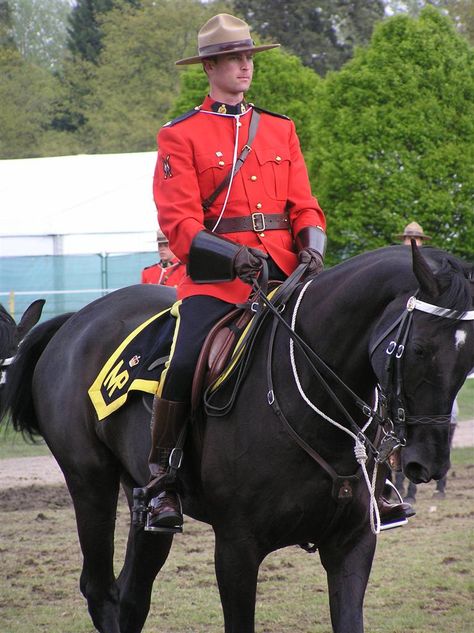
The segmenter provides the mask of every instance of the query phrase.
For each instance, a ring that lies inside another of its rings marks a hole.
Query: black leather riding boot
[[[151,481],[163,478],[169,473],[169,459],[174,447],[185,424],[189,408],[188,403],[170,401],[155,396],[153,403],[152,418],[151,424],[152,428],[152,446],[149,458],[149,464],[151,476]],[[163,484],[164,490],[150,501],[150,509],[145,527],[146,531],[166,532],[173,533],[182,531],[183,517],[180,499],[178,494],[165,479]]]

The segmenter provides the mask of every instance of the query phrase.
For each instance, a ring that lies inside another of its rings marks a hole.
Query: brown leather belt
[[[287,213],[273,214],[265,214],[258,212],[248,216],[228,218],[222,218],[218,224],[214,232],[218,234],[223,233],[229,233],[249,231],[261,232],[267,230],[275,230],[290,229],[290,225],[289,218]],[[204,224],[207,229],[213,230],[218,218],[204,219]]]

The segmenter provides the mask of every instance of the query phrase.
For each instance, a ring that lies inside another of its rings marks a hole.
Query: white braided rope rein
[[[366,466],[368,456],[364,445],[356,434],[330,417],[319,409],[307,396],[304,391],[301,384],[296,364],[294,349],[294,340],[290,336],[290,359],[295,382],[301,397],[311,409],[324,419],[352,437],[354,440],[354,451],[357,462],[360,464],[362,470],[369,494],[370,502],[369,506],[370,512],[370,524],[372,533],[376,535],[380,533],[380,513],[375,498],[375,486],[378,464],[375,464],[372,481],[370,481]],[[295,332],[295,327],[297,315],[302,299],[313,279],[309,279],[300,292],[293,311],[291,322],[291,329]],[[373,419],[371,415],[361,430],[363,433],[369,427]],[[375,393],[375,403],[374,410],[376,410],[378,405],[378,392],[376,388]]]

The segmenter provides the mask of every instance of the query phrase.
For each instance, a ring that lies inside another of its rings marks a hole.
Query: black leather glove
[[[251,284],[253,280],[261,270],[263,266],[263,260],[268,258],[267,254],[259,250],[250,247],[242,246],[235,256],[233,266],[236,274],[243,282]]]
[[[298,252],[299,262],[307,265],[306,272],[306,277],[317,276],[323,269],[323,261],[326,244],[326,236],[322,228],[309,226],[301,229],[296,238],[296,245]]]
[[[306,272],[306,276],[316,276],[322,271],[324,267],[322,255],[317,251],[308,247],[301,250],[298,255],[299,262],[307,265]]]

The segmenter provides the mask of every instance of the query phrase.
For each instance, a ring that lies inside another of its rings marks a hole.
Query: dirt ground
[[[0,569],[0,633],[92,633],[93,629],[78,584],[82,561],[71,502],[61,471],[51,456],[0,460]],[[366,604],[367,629],[374,633],[449,633],[473,630],[472,597],[469,580],[472,575],[474,550],[466,545],[474,514],[474,494],[471,483],[474,465],[453,468],[448,476],[448,498],[440,502],[433,499],[434,481],[420,488],[416,517],[405,529],[389,531],[381,538]],[[155,583],[151,612],[144,633],[213,633],[223,630],[222,616],[213,567],[213,533],[209,527],[187,518],[183,537],[177,538],[163,572],[164,584]],[[257,608],[260,633],[326,633],[330,630],[326,581],[316,557],[307,555],[299,548],[287,548],[271,555],[261,567]],[[120,569],[123,560],[129,517],[123,497],[117,513],[116,570]],[[474,446],[474,424],[461,422],[454,438],[454,446]],[[390,564],[389,578],[407,578],[408,582],[387,598],[387,560]],[[413,593],[413,582],[419,586]]]

